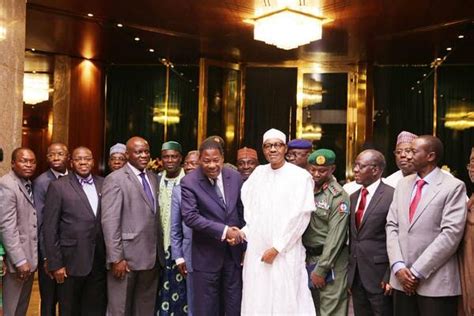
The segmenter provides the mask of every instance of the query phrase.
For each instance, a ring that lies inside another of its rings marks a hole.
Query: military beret
[[[335,152],[329,149],[319,149],[313,152],[312,152],[308,158],[308,163],[311,164],[318,166],[327,166],[335,164],[336,157]]]
[[[163,151],[166,150],[174,150],[179,152],[182,153],[182,148],[180,144],[178,142],[174,141],[169,141],[164,143],[163,142],[161,150]]]
[[[312,149],[312,144],[310,141],[302,139],[294,139],[288,142],[288,149]]]

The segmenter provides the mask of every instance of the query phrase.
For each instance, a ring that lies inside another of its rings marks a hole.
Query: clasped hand
[[[227,229],[226,238],[227,243],[231,246],[234,246],[239,244],[243,242],[245,238],[245,234],[237,227],[236,226],[232,226]]]
[[[414,276],[411,271],[407,268],[403,268],[398,271],[395,274],[398,280],[401,284],[405,293],[408,295],[414,295],[419,284],[419,279]]]

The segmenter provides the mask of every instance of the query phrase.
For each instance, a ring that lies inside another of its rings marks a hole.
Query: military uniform
[[[313,297],[318,315],[325,316],[343,316],[347,315],[348,306],[347,287],[347,269],[349,256],[347,244],[349,215],[350,211],[349,204],[349,197],[333,177],[314,194],[316,209],[312,214],[310,223],[303,236],[303,243],[307,251],[307,265],[311,273],[314,273],[326,279],[326,286],[321,289],[312,288]],[[314,165],[323,165],[328,162],[328,159],[321,159]],[[314,153],[308,160],[310,161]]]

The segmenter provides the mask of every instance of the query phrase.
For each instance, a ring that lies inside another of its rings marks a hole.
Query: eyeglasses
[[[277,150],[279,150],[285,146],[285,144],[280,142],[276,143],[264,143],[263,145],[263,149],[266,150],[271,150],[272,147],[276,149]]]
[[[365,164],[355,163],[353,167],[353,169],[358,168],[360,170],[370,166],[375,167],[377,166],[374,164]]]
[[[113,156],[108,159],[111,161],[126,161],[126,158],[121,156],[115,157],[114,158]]]

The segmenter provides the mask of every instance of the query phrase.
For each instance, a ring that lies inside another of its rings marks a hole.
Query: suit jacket
[[[36,178],[33,183],[34,196],[34,200],[36,211],[37,209],[38,231],[39,247],[40,253],[44,256],[45,252],[44,243],[44,239],[42,229],[43,217],[44,211],[43,213],[46,195],[49,185],[52,181],[57,180],[51,169],[49,169],[43,173]]]
[[[49,186],[45,199],[43,228],[44,244],[48,261],[48,270],[53,271],[66,266],[67,273],[72,276],[87,276],[92,270],[94,259],[101,259],[105,268],[105,247],[102,234],[100,218],[101,214],[100,205],[100,197],[103,181],[102,177],[93,176],[94,183],[99,199],[99,204],[96,216],[94,213],[86,195],[74,172],[70,172],[68,175],[52,182]]]
[[[389,263],[386,245],[386,234],[385,229],[387,213],[393,198],[394,188],[382,182],[380,182],[364,213],[360,228],[356,229],[355,216],[357,201],[361,191],[360,189],[350,196],[351,213],[350,216],[350,256],[348,270],[348,286],[352,287],[355,275],[357,269],[362,283],[368,292],[374,294],[381,294],[383,291],[380,286],[381,281],[389,282]]]
[[[14,265],[26,259],[30,266],[32,271],[36,270],[38,261],[37,217],[33,199],[30,198],[27,191],[20,178],[12,171],[0,178],[0,238],[7,254],[7,264],[8,270],[12,273],[17,272]]]
[[[181,210],[184,221],[193,231],[192,252],[192,261],[193,269],[206,272],[217,272],[222,268],[227,249],[227,242],[222,240],[222,236],[226,225],[231,226],[236,226],[240,228],[244,226],[243,209],[242,203],[240,197],[240,191],[242,184],[242,180],[240,174],[236,171],[226,167],[222,168],[222,177],[224,189],[225,205],[223,204],[209,180],[204,174],[200,166],[198,168],[184,177],[181,181],[182,199]],[[235,264],[240,265],[243,248],[242,244],[230,248]]]
[[[437,167],[433,175],[433,181],[428,186],[423,193],[416,212],[411,223],[409,221],[409,206],[411,202],[412,191],[415,185],[416,175],[411,175],[402,179],[397,186],[387,219],[387,249],[391,265],[401,261],[409,268],[411,267],[423,276],[417,289],[418,294],[431,297],[460,295],[461,291],[458,264],[456,253],[459,243],[463,236],[466,218],[466,191],[464,183],[450,175],[445,174]],[[395,289],[403,290],[392,270],[390,282]]]
[[[187,226],[183,221],[181,213],[181,187],[178,183],[173,189],[171,207],[171,251],[172,259],[175,260],[179,258],[184,258],[186,263],[186,267],[189,272],[193,272],[192,265],[191,247],[192,243],[192,229]]]
[[[148,170],[146,171],[155,200],[155,206],[148,200],[141,183],[127,163],[124,167],[111,173],[105,178],[102,193],[102,226],[106,248],[106,255],[107,263],[114,263],[126,259],[131,270],[148,270],[154,268],[158,261],[160,265],[164,267],[163,233],[160,220],[158,201],[158,184],[156,174]]]

